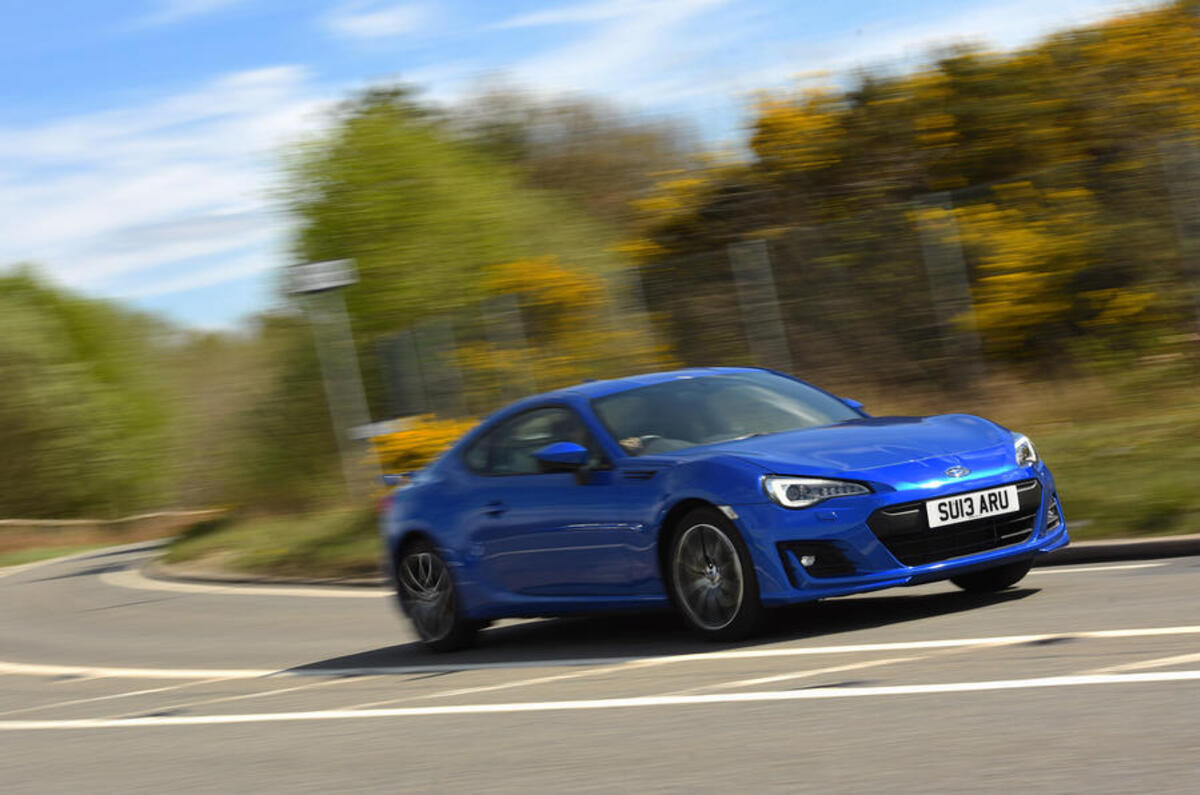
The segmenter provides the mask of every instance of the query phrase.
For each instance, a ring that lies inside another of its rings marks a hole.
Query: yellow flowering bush
[[[421,415],[411,419],[407,427],[397,432],[376,437],[371,440],[384,472],[403,472],[417,469],[427,464],[449,447],[476,424],[475,419],[439,419],[431,415]]]
[[[516,385],[529,392],[560,387],[591,377],[600,377],[669,366],[672,361],[666,348],[646,333],[648,326],[632,315],[622,314],[614,301],[604,277],[546,256],[493,265],[485,270],[482,284],[489,294],[513,296],[519,308],[524,339],[511,339],[507,345],[490,339],[459,345],[456,360],[477,390],[468,397],[468,405],[487,405],[489,395],[502,385]]]

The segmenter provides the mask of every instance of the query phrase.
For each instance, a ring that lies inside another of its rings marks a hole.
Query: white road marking
[[[185,679],[246,679],[261,678],[281,674],[277,669],[185,669],[112,667],[21,663],[0,661],[0,673],[34,676],[77,676],[101,678],[166,679],[170,680]]]
[[[274,676],[332,676],[399,675],[459,671],[616,665],[626,663],[671,664],[798,656],[906,651],[989,645],[1013,645],[1072,639],[1111,639],[1200,634],[1200,624],[1168,627],[1141,628],[916,641],[909,641],[810,647],[785,646],[761,649],[745,649],[656,656],[574,658],[471,663],[433,662],[423,665],[335,668],[271,669],[183,669],[103,667],[0,662],[0,674],[7,673],[42,676],[84,676],[156,679],[192,679],[215,678],[244,679]]]
[[[175,685],[124,692],[101,696],[68,700],[4,711],[0,715],[9,715],[104,701],[177,690],[222,681],[221,679],[211,679],[209,680],[197,680]]]
[[[1200,653],[1192,653],[1145,660],[1095,669],[1087,673],[1099,674],[1118,673],[1143,670],[1200,661]]]
[[[297,685],[289,687],[227,696],[222,696],[163,705],[155,705],[152,709],[157,712],[171,711],[201,705],[243,700],[257,698],[344,683],[353,681],[357,682],[370,677],[342,677]],[[119,719],[126,716],[118,716],[113,719]],[[135,715],[147,710],[139,710]]]
[[[1200,680],[1200,670],[1103,675],[1080,675],[1004,680],[868,687],[834,687],[797,690],[576,700],[411,707],[365,710],[332,710],[277,713],[164,716],[118,719],[21,720],[0,720],[0,731],[91,729],[236,724],[271,722],[466,715],[698,705],[750,702],[768,702],[978,692],[1095,685],[1180,682]]]
[[[685,690],[671,692],[663,695],[684,695],[714,689],[735,689],[836,673],[907,662],[923,661],[939,657],[961,654],[986,648],[994,648],[1016,644],[993,639],[987,642],[972,645],[951,647],[926,654],[869,661],[748,679],[730,681],[709,685],[705,685]]]
[[[664,657],[625,662],[618,665],[602,666],[576,672],[538,677],[490,685],[466,687],[425,694],[414,694],[409,696],[353,705],[342,709],[357,710],[410,701],[439,698],[445,698],[564,681],[605,674],[634,668],[654,666],[670,662],[671,658]]]
[[[835,673],[839,673],[881,666],[922,660],[932,655],[919,655],[915,656],[890,658],[808,670],[755,678],[729,681],[695,687],[666,694],[670,696],[691,694],[708,690],[734,689],[774,683]]]
[[[1095,566],[1065,566],[1033,569],[1029,574],[1069,574],[1114,571],[1153,568],[1167,566],[1170,562],[1151,562],[1149,563],[1141,563]]]
[[[383,588],[333,585],[316,587],[284,586],[229,585],[149,579],[134,568],[103,573],[99,577],[100,581],[111,586],[140,590],[250,596],[341,598],[364,598],[377,599],[391,595],[389,591]]]

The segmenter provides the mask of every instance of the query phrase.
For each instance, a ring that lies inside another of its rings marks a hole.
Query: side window
[[[464,459],[468,467],[483,474],[500,475],[535,474],[541,470],[533,454],[539,449],[554,442],[571,441],[584,445],[592,452],[591,466],[599,465],[602,460],[597,446],[580,418],[572,410],[561,407],[546,407],[525,412],[510,419],[485,434],[466,451]]]
[[[477,472],[486,472],[488,465],[489,451],[492,438],[495,434],[494,429],[484,434],[467,449],[464,455],[464,460],[468,468]]]

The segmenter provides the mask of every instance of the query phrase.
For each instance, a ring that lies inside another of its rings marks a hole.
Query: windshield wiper
[[[756,437],[761,436],[767,435],[767,432],[763,432],[753,432],[742,435],[728,439],[724,440],[725,442],[732,441],[738,441]]]

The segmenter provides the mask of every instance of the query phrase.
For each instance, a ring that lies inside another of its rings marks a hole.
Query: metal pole
[[[765,241],[753,240],[730,245],[727,250],[733,271],[751,353],[757,363],[779,371],[791,372],[793,364],[779,305],[769,254]]]
[[[369,494],[370,475],[380,475],[378,462],[369,443],[352,437],[351,429],[369,424],[370,417],[363,388],[357,354],[351,332],[344,297],[339,289],[308,296],[307,306],[323,378],[325,391],[348,492],[357,498]]]
[[[1175,219],[1181,261],[1180,266],[1185,291],[1191,293],[1196,334],[1200,335],[1200,148],[1195,143],[1180,139],[1161,142],[1159,146],[1165,178]]]
[[[963,254],[951,196],[948,192],[937,192],[917,199],[918,229],[931,296],[941,329],[944,350],[949,358],[965,357],[968,370],[967,374],[973,382],[985,375],[981,341],[974,321],[973,302],[965,258]]]

